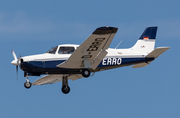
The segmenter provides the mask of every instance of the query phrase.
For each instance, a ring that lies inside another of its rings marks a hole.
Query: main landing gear
[[[70,87],[68,85],[68,76],[63,76],[62,81],[62,88],[61,89],[64,94],[68,94],[70,91]],[[86,78],[89,77],[91,72],[87,69],[83,69],[82,71],[81,69],[82,76]]]
[[[68,85],[68,77],[67,76],[63,76],[62,81],[62,88],[61,89],[64,94],[68,94],[70,91],[70,87]]]
[[[84,69],[80,72],[82,72],[82,76],[86,78],[90,76],[90,71],[88,69]]]

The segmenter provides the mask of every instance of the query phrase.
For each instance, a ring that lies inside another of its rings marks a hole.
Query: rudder
[[[157,27],[147,27],[139,39],[143,40],[152,39],[156,39]]]

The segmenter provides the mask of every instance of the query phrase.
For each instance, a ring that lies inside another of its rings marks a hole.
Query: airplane
[[[147,27],[142,34],[135,44],[135,45],[130,48],[123,49],[109,48],[110,45],[118,29],[118,28],[114,27],[104,26],[105,27],[100,27],[95,30],[81,45],[77,45],[69,44],[59,45],[42,54],[27,56],[17,58],[15,53],[12,49],[12,54],[14,58],[11,64],[16,65],[16,69],[18,72],[18,65],[24,72],[24,77],[26,78],[26,82],[24,83],[24,87],[28,89],[33,85],[38,85],[51,84],[62,81],[62,86],[61,90],[64,94],[68,94],[70,92],[70,88],[68,84],[69,79],[73,80],[73,81],[84,77],[87,78],[93,73],[92,76],[97,72],[120,67],[129,66],[133,65],[132,68],[137,68],[144,67],[148,65],[159,56],[171,47],[159,47],[155,49],[155,45],[157,29],[157,26],[153,27]],[[28,77],[33,76],[40,76],[42,75],[46,75],[32,83],[29,81]]]

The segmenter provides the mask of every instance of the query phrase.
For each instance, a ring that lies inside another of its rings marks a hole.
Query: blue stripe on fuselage
[[[147,60],[144,58],[104,58],[98,66],[98,67],[102,67],[113,66],[127,64],[140,62],[144,62]],[[29,68],[44,68],[42,69],[48,68],[48,69],[52,68],[54,69],[58,67],[55,67],[59,64],[64,62],[65,61],[67,60],[55,60],[53,61],[36,61],[24,62],[25,65]]]
[[[24,62],[23,64],[29,67],[30,68],[58,68],[56,66],[59,64],[64,62],[65,61],[67,60],[55,60],[53,61],[34,61]]]

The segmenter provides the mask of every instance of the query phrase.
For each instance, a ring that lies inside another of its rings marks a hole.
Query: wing
[[[58,65],[57,66],[57,67],[62,68],[70,68],[74,69],[83,68],[89,68],[96,69],[96,68],[102,60],[106,55],[107,54],[106,49],[108,49],[109,46],[118,29],[119,28],[111,27],[102,27],[98,28],[82,43],[69,58],[67,61]]]
[[[53,74],[51,75],[47,75],[39,79],[32,83],[32,85],[38,85],[51,84],[62,81],[62,79],[63,75],[61,74]],[[74,75],[70,75],[69,74],[68,79],[74,80],[72,81],[82,78],[82,75],[80,74],[72,74]]]

